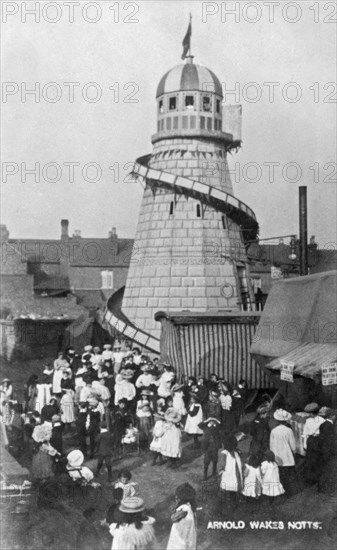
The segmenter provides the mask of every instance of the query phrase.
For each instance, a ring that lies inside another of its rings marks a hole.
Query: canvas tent
[[[330,405],[335,405],[337,385],[324,387],[321,383],[321,370],[323,365],[337,362],[337,337],[336,332],[337,310],[337,271],[331,271],[302,277],[298,277],[279,281],[274,284],[268,298],[260,319],[250,351],[254,358],[262,368],[268,372],[276,385],[292,404],[300,408],[310,399],[319,399]],[[281,366],[283,362],[293,363],[294,382],[283,381],[280,376]]]

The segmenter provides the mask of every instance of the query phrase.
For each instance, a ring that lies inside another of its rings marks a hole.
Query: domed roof
[[[187,64],[179,64],[167,72],[160,80],[157,90],[156,97],[158,97],[165,93],[169,93],[181,91],[204,91],[216,93],[223,98],[221,83],[215,74],[210,69],[190,62],[185,63]]]

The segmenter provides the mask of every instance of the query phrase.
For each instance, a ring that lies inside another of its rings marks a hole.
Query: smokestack
[[[62,220],[61,221],[61,239],[64,240],[68,239],[69,237],[68,231],[69,221],[65,219],[64,219]]]
[[[299,186],[299,217],[300,241],[299,245],[300,259],[300,275],[302,276],[308,274],[308,245],[307,214],[307,188],[304,186]]]
[[[1,242],[7,242],[9,239],[9,232],[6,225],[5,224],[1,224],[0,227],[0,238]]]

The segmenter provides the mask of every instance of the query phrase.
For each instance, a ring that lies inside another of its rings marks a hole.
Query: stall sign
[[[293,362],[281,361],[281,372],[280,379],[289,382],[294,382],[294,377],[293,373],[295,365],[295,363]]]
[[[337,363],[332,364],[323,365],[322,367],[322,385],[325,386],[337,384]]]

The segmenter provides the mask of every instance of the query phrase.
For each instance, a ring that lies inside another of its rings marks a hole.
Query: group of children
[[[234,436],[228,438],[224,447],[220,454],[221,458],[220,471],[221,477],[220,486],[225,504],[235,506],[238,502],[240,494],[248,501],[254,501],[263,495],[273,502],[275,498],[281,495],[285,492],[280,480],[279,469],[275,459],[274,453],[270,450],[266,450],[263,455],[250,455],[244,465],[237,447],[237,440]]]

